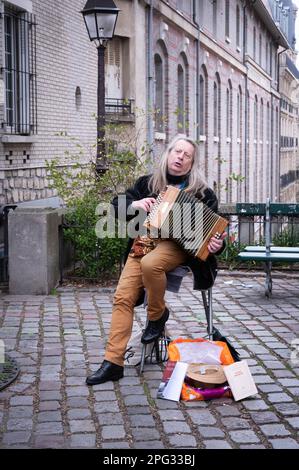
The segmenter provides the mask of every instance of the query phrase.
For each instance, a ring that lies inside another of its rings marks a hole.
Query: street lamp
[[[105,50],[108,40],[113,38],[117,18],[119,10],[116,6],[113,0],[87,0],[82,13],[89,36],[90,40],[95,42],[98,50],[98,83],[97,98],[98,102],[97,111],[97,143],[96,166],[96,170],[99,174],[105,172],[107,168],[105,146],[104,138],[105,134]]]

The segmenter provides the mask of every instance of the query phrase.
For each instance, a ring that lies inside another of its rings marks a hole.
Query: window
[[[216,76],[216,78],[214,82],[213,91],[213,106],[214,110],[213,117],[213,129],[214,137],[219,137],[220,139],[221,127],[221,122],[220,118],[221,108],[221,96],[220,77],[217,71]]]
[[[229,0],[225,0],[225,34],[228,39],[230,34],[229,25],[230,20],[229,16],[230,8]]]
[[[255,96],[254,107],[254,140],[257,141],[258,137],[258,101],[257,96]]]
[[[163,79],[164,81],[163,72],[163,63],[161,58],[159,54],[155,54],[154,58],[155,76],[155,129],[160,132],[164,132],[164,94]]]
[[[262,141],[262,145],[263,145],[264,133],[264,112],[263,99],[261,99],[260,104],[260,140]]]
[[[190,0],[177,0],[176,4],[177,4],[176,8],[189,16],[193,15],[192,14],[192,1]]]
[[[239,47],[240,47],[240,9],[238,5],[237,4],[236,11],[236,46]]]
[[[266,61],[265,66],[266,72],[268,72],[269,58],[269,46],[268,42],[266,42],[266,55],[265,60],[266,58],[265,63]],[[267,41],[267,39],[265,40]]]
[[[200,91],[200,135],[205,135],[205,113],[206,107],[205,85],[205,81],[203,75],[200,75],[200,85],[199,83]]]
[[[262,35],[260,32],[259,37],[259,64],[261,67],[262,63]]]
[[[242,94],[241,87],[239,87],[237,98],[237,138],[241,139],[242,121]]]
[[[256,27],[254,27],[253,30],[253,58],[256,62]]]
[[[214,82],[213,91],[213,126],[214,136],[218,136],[218,87],[216,82]]]
[[[247,51],[248,43],[248,22],[247,15],[245,15],[244,22],[244,34],[245,48],[245,52],[249,52]]]
[[[186,133],[187,109],[187,76],[185,67],[180,64],[178,66],[178,101],[177,106],[178,104],[177,115],[177,127],[179,133]]]
[[[229,79],[228,86],[226,93],[226,134],[228,138],[231,138],[232,134],[232,87],[231,82]]]
[[[25,135],[32,134],[37,132],[36,110],[36,65],[35,58],[36,26],[33,15],[27,12],[22,12],[5,8],[4,13],[5,58],[4,74],[5,86],[5,122],[2,124],[6,132]]]
[[[272,43],[270,43],[269,46],[269,73],[272,78],[272,54],[273,56],[272,48],[273,50],[272,45]]]
[[[217,0],[214,0],[213,3],[213,35],[216,40],[217,30]]]

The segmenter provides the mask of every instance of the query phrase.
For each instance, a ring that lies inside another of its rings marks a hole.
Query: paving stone
[[[291,415],[299,416],[299,405],[295,403],[278,403],[280,404],[275,404],[273,405],[275,409],[277,409],[279,412],[280,413],[286,416]]]
[[[240,412],[238,408],[230,405],[224,405],[220,407],[218,406],[216,406],[217,413],[218,412],[223,416],[239,416],[240,414]]]
[[[293,400],[290,396],[285,393],[270,393],[267,395],[267,399],[272,403],[279,403],[292,402]]]
[[[191,430],[187,423],[178,421],[173,421],[175,422],[167,422],[163,423],[163,425],[164,429],[167,434],[184,433],[191,433]]]
[[[299,417],[294,417],[296,418],[286,418],[286,421],[295,429],[299,429]]]
[[[155,422],[152,416],[150,415],[132,415],[131,414],[130,419],[132,426],[137,427],[144,427],[155,426]]]
[[[194,424],[201,425],[212,425],[216,423],[216,420],[209,410],[189,410],[188,413],[190,417]]]
[[[119,406],[117,402],[112,402],[114,401],[110,402],[95,403],[94,408],[96,413],[100,414],[103,413],[119,412]]]
[[[78,419],[79,420],[87,418],[91,418],[91,413],[89,409],[74,409],[72,410],[68,410],[68,419],[70,420],[74,420]]]
[[[283,369],[285,370],[274,370],[272,371],[273,375],[274,375],[278,378],[293,378],[295,377],[293,373],[287,369]]]
[[[89,391],[87,387],[78,386],[72,386],[70,387],[66,387],[66,393],[68,397],[88,397],[89,395]]]
[[[240,445],[240,449],[265,449],[265,446],[264,446],[260,444],[246,444],[244,445]]]
[[[271,437],[278,436],[285,436],[290,434],[290,432],[281,424],[268,424],[270,425],[265,425],[261,426],[261,429],[264,434],[269,437],[270,435]]]
[[[160,412],[159,410],[159,415],[162,421],[172,421],[177,420],[182,421],[184,420],[184,416],[182,412],[179,410],[161,410]]]
[[[60,380],[58,381],[42,381],[39,383],[39,387],[40,391],[59,391],[61,388],[61,382]]]
[[[105,449],[129,449],[130,447],[129,443],[127,442],[115,441],[117,442],[111,442],[107,441],[102,443],[102,448]],[[145,449],[151,448],[147,446],[145,447],[139,447],[142,448],[147,448]]]
[[[239,430],[237,431],[233,431],[229,432],[229,434],[232,440],[238,443],[256,443],[261,442],[259,438],[253,431],[249,430]]]
[[[31,406],[14,406],[9,409],[9,418],[26,418],[33,417],[33,407]]]
[[[142,395],[135,395],[131,396],[128,396],[124,397],[124,401],[126,406],[133,406],[148,405],[148,400],[146,396]]]
[[[10,445],[22,443],[27,443],[31,437],[31,433],[27,431],[9,431],[11,432],[4,433],[3,436],[3,444],[8,445]]]
[[[56,448],[64,449],[66,446],[65,440],[63,436],[59,435],[37,435],[35,441],[35,443],[34,447],[37,448],[43,448],[58,449]]]
[[[273,423],[278,422],[279,420],[275,413],[268,411],[261,411],[257,412],[252,412],[251,415],[252,419],[256,424]]]
[[[270,440],[270,442],[273,448],[276,449],[299,449],[299,443],[297,442],[293,439],[289,438],[284,438],[286,439],[276,439]]]
[[[61,406],[59,402],[57,401],[41,401],[39,406],[39,410],[42,411],[52,411],[59,410]]]
[[[153,428],[151,428],[145,429],[147,428],[142,429],[142,431],[141,433],[139,428],[133,428],[132,426],[132,432],[133,436],[136,441],[147,440],[159,440],[160,438],[160,436],[157,430]]]
[[[42,412],[39,412],[38,415],[38,422],[60,422],[61,420],[61,413],[58,411],[46,411]]]
[[[249,410],[265,410],[269,408],[269,407],[263,400],[259,400],[253,399],[255,400],[249,400],[243,401],[243,406],[247,408]]]
[[[123,396],[126,396],[134,394],[139,395],[144,395],[144,390],[142,386],[140,385],[141,386],[134,385],[136,386],[125,386],[121,387],[121,392]],[[151,385],[148,381],[149,386],[151,386]],[[155,387],[150,387],[153,388]]]
[[[47,435],[58,434],[62,434],[63,432],[62,424],[58,422],[47,422],[45,423],[38,423],[36,427],[36,433],[39,434]]]
[[[155,402],[156,405],[159,410],[166,410],[177,409],[178,407],[178,406],[177,402],[168,400],[156,399]]]
[[[97,402],[110,401],[115,401],[116,399],[116,395],[114,391],[97,391],[95,394],[95,399]]]
[[[147,415],[152,413],[152,411],[150,407],[148,406],[140,406],[138,407],[128,407],[126,410],[126,411],[129,416],[132,415],[139,414],[143,414]]]
[[[298,387],[299,385],[299,379],[291,379],[288,378],[284,379],[279,379],[278,381],[285,387]]]
[[[192,435],[188,434],[174,434],[176,435],[171,435],[169,436],[169,440],[171,447],[191,448],[197,447],[196,441],[194,437]]]
[[[221,420],[223,424],[226,428],[234,430],[235,429],[246,429],[250,428],[250,422],[247,420],[239,418],[233,417],[229,418],[222,418]]]
[[[31,430],[33,426],[33,422],[32,419],[24,418],[11,418],[13,419],[9,419],[7,423],[7,430],[10,431],[26,431]]]
[[[31,396],[25,396],[20,395],[22,396],[15,396],[11,398],[10,402],[10,406],[16,406],[21,405],[19,406],[33,405],[33,397]],[[3,392],[1,392],[2,397],[3,396]]]
[[[199,432],[203,438],[224,438],[225,436],[224,432],[220,429],[216,427],[205,426],[201,426],[197,428]]]
[[[282,392],[283,390],[283,388],[275,384],[267,384],[265,385],[259,385],[258,390],[265,393],[274,392]]]
[[[85,420],[70,420],[69,422],[71,433],[74,433],[95,432],[95,425],[93,421],[91,420],[83,419]]]
[[[103,426],[102,429],[102,437],[104,440],[107,439],[120,439],[125,438],[126,434],[126,432],[124,426],[118,425],[111,425],[107,426]]]
[[[203,441],[203,445],[204,444],[206,449],[230,449],[232,448],[230,444],[226,441],[222,440],[207,440]]]
[[[39,395],[40,400],[43,401],[60,400],[61,400],[61,393],[57,391],[41,391]]]
[[[100,425],[108,425],[113,423],[114,424],[123,424],[123,418],[121,414],[122,413],[112,413],[106,412],[108,413],[104,413],[98,414],[98,420]]]

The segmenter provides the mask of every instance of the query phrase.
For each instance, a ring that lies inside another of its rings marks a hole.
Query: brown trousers
[[[140,258],[137,258],[129,256],[123,270],[114,296],[112,316],[109,338],[106,346],[105,359],[113,363],[123,366],[124,360],[124,354],[132,332],[134,307],[144,287],[147,289],[148,303],[148,316],[150,320],[154,321],[159,319],[163,314],[165,307],[165,302],[164,298],[167,280],[165,273],[174,269],[185,261],[187,256],[179,246],[175,242],[168,240],[161,240],[153,251]]]

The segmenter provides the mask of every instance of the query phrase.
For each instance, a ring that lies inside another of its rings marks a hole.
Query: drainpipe
[[[248,140],[248,128],[250,124],[248,121],[248,102],[247,98],[248,84],[248,75],[246,71],[245,78],[245,94],[244,92],[245,100],[245,107],[244,105],[245,112],[244,141],[245,145],[244,146],[244,165],[245,187],[245,201],[248,201],[249,197],[249,170],[248,153],[249,155],[248,149],[249,145]],[[245,23],[246,25],[245,17],[247,5],[247,2],[244,2],[243,9],[243,63],[245,66],[245,48],[246,44]],[[246,68],[247,70],[247,65]]]
[[[281,101],[280,99],[279,108],[279,117],[278,128],[279,126],[278,133],[278,184],[278,199],[280,202],[281,190],[281,185],[280,181],[281,173],[280,175],[281,169]],[[277,90],[280,94],[280,55],[288,49],[286,48],[285,47],[282,51],[278,52],[277,56],[277,72],[276,70],[277,78]]]
[[[198,34],[198,36],[196,42],[196,141],[199,142],[200,134],[200,128],[199,124],[200,114],[200,106],[199,85],[199,81],[200,59],[200,26],[196,19],[196,9],[197,11],[196,4],[197,4],[196,0],[193,0],[193,22],[197,28]]]
[[[150,0],[149,4],[147,7],[147,76],[147,137],[147,141],[149,148],[149,156],[153,157],[154,132],[153,123],[153,112],[154,94],[153,90],[154,84],[153,61],[153,0]],[[149,165],[151,168],[151,158],[149,160]]]

